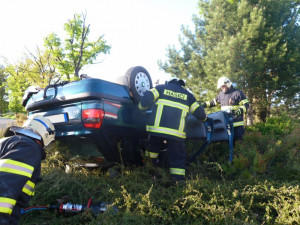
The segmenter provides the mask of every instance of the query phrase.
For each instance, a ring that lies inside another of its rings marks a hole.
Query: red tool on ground
[[[34,206],[23,209],[22,210],[22,215],[23,215],[36,210],[45,210],[47,209],[54,210],[52,209],[57,210],[62,213],[67,212],[76,213],[80,213],[84,211],[86,209],[90,209],[93,215],[96,216],[101,213],[104,212],[110,208],[111,204],[103,202],[99,202],[94,204],[90,204],[92,203],[92,200],[91,197],[86,205],[78,204],[73,204],[69,202],[64,204],[56,205],[55,205]],[[117,211],[117,209],[113,206],[112,206],[114,211]]]

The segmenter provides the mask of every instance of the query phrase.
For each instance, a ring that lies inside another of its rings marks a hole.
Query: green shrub
[[[295,128],[296,124],[295,119],[293,119],[289,116],[286,114],[284,114],[280,116],[274,116],[267,118],[267,119],[266,123],[259,123],[247,128],[248,130],[253,131],[258,131],[262,133],[263,135],[267,135],[268,134],[278,136],[286,134],[288,134]]]
[[[299,224],[300,218],[300,189],[299,185],[300,163],[300,124],[295,124],[294,130],[288,131],[287,125],[280,127],[285,132],[280,135],[274,135],[273,131],[264,132],[252,128],[247,130],[243,141],[236,142],[234,149],[234,156],[232,164],[228,160],[228,143],[213,143],[191,164],[186,169],[186,185],[170,183],[168,168],[155,168],[146,159],[144,167],[127,167],[117,164],[110,168],[90,169],[78,166],[82,161],[68,159],[68,150],[58,145],[50,145],[46,159],[42,164],[42,173],[43,181],[36,186],[36,194],[30,202],[31,206],[50,204],[56,205],[63,199],[70,202],[80,204],[86,204],[89,198],[93,199],[92,203],[103,202],[110,202],[118,211],[112,209],[94,216],[87,212],[77,214],[63,213],[47,210],[28,213],[22,219],[22,224],[120,224],[124,225],[141,224],[221,224],[295,224]],[[194,143],[188,143],[188,153],[191,154]]]

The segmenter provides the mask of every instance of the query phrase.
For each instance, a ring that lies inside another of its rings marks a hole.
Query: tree
[[[293,98],[299,93],[299,79],[292,75],[300,70],[299,66],[300,52],[299,3],[291,0],[280,0],[276,1],[268,0],[213,0],[209,1],[199,0],[199,16],[194,16],[195,30],[193,34],[188,28],[182,27],[184,38],[180,38],[181,50],[177,51],[174,47],[168,49],[168,61],[164,63],[159,63],[161,68],[174,75],[188,80],[189,88],[201,97],[201,101],[213,98],[216,94],[216,82],[219,77],[225,75],[232,79],[248,96],[250,103],[250,117],[253,122],[253,115],[257,115],[260,120],[264,121],[270,114],[271,106],[277,102],[283,102],[289,104],[294,104]]]
[[[1,64],[0,66],[0,116],[8,110],[8,95],[6,90],[7,86],[6,79],[7,81],[7,74],[5,73],[5,69]]]
[[[6,88],[9,92],[9,102],[8,106],[11,111],[16,112],[20,112],[24,111],[22,104],[22,99],[26,89],[30,86],[34,86],[40,88],[44,88],[50,84],[56,83],[60,81],[61,75],[56,72],[56,68],[51,63],[52,60],[50,55],[47,53],[42,51],[37,47],[35,54],[31,53],[30,51],[22,57],[20,61],[14,65],[10,64],[6,61],[7,66],[4,70],[4,74],[6,75],[6,83],[5,81]]]
[[[27,79],[31,85],[41,87],[39,88],[44,88],[49,85],[55,83],[59,82],[62,78],[62,75],[57,72],[57,68],[56,67],[53,63],[54,59],[52,58],[50,54],[45,51],[40,50],[37,46],[35,53],[33,53],[28,50],[28,53],[24,55],[24,56],[22,60],[18,65],[18,70],[23,72],[23,73],[27,75]]]
[[[46,49],[42,50],[37,46],[35,53],[28,51],[19,62],[14,65],[8,64],[5,71],[8,76],[7,81],[7,87],[9,91],[9,109],[14,112],[18,112],[25,111],[21,103],[25,90],[30,86],[36,86],[40,88],[44,88],[50,84],[56,83],[62,80],[64,75],[67,76],[66,80],[78,79],[80,70],[84,65],[93,63],[97,56],[102,52],[106,53],[110,48],[101,37],[96,42],[89,42],[88,37],[90,30],[90,25],[86,26],[85,23],[86,16],[74,15],[74,20],[70,20],[65,25],[65,30],[67,31],[68,37],[63,45],[58,37],[53,33],[48,36],[45,40]],[[74,74],[75,78],[70,77]]]
[[[57,66],[61,73],[66,75],[66,80],[71,80],[73,74],[75,76],[75,80],[79,78],[79,74],[82,67],[88,64],[93,64],[97,57],[101,53],[107,54],[111,47],[108,45],[101,35],[96,41],[89,41],[88,38],[90,31],[90,25],[86,25],[86,15],[81,15],[75,14],[73,20],[69,20],[64,26],[64,29],[67,37],[63,44],[59,37],[53,32],[44,39],[44,43],[46,50],[54,59],[52,63]]]
[[[25,91],[30,85],[30,83],[27,78],[28,78],[26,73],[22,70],[18,70],[18,66],[12,65],[7,65],[5,69],[6,73],[9,75],[7,79],[7,86],[10,92],[9,95],[9,110],[16,113],[24,111],[24,107],[22,105],[22,98]]]

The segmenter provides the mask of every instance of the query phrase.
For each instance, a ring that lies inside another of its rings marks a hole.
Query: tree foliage
[[[209,100],[216,96],[216,81],[221,76],[227,76],[235,82],[239,88],[245,92],[250,102],[250,115],[257,115],[260,120],[265,121],[270,114],[270,107],[275,103],[283,102],[289,106],[294,106],[299,103],[299,78],[293,75],[300,71],[300,53],[299,2],[291,0],[280,0],[276,1],[268,0],[230,0],[213,0],[209,1],[199,0],[199,15],[195,15],[193,19],[195,26],[194,32],[183,26],[182,29],[183,37],[180,37],[181,50],[176,50],[173,46],[168,49],[168,61],[159,63],[160,67],[173,75],[187,80],[187,85],[200,100]]]
[[[61,74],[57,72],[57,68],[56,67],[53,63],[54,59],[53,58],[49,53],[44,50],[42,50],[38,47],[37,46],[35,53],[28,51],[28,54],[26,54],[23,61],[19,66],[19,70],[22,70],[23,72],[28,74],[28,79],[32,85],[44,88],[50,84],[56,83],[61,80],[62,76]]]
[[[55,33],[49,35],[44,39],[45,50],[41,49],[37,47],[34,53],[28,50],[28,52],[14,65],[7,63],[4,73],[8,75],[7,82],[7,87],[9,91],[9,109],[14,112],[19,112],[25,110],[22,106],[22,98],[26,89],[30,86],[35,86],[40,88],[44,88],[50,84],[56,83],[64,79],[70,80],[79,78],[79,73],[83,66],[88,64],[92,64],[100,53],[107,53],[111,47],[105,44],[106,42],[101,35],[97,41],[89,41],[88,37],[90,33],[90,25],[86,25],[86,16],[75,14],[73,20],[69,20],[64,27],[67,34],[64,44]]]
[[[7,82],[7,87],[10,93],[9,96],[9,109],[14,112],[19,112],[24,111],[22,104],[22,98],[24,94],[26,89],[30,86],[34,86],[40,88],[44,88],[50,84],[54,83],[59,81],[61,77],[56,71],[55,67],[51,63],[52,60],[50,54],[44,52],[37,48],[35,54],[29,52],[22,57],[21,60],[13,65],[8,63],[5,69],[5,73],[8,75]]]
[[[0,66],[0,116],[8,110],[8,97],[7,88],[7,84],[6,79],[7,81],[7,75],[5,71],[5,69],[1,64]]]
[[[75,79],[79,78],[79,73],[83,66],[94,63],[97,57],[101,53],[107,54],[111,47],[108,45],[101,35],[96,41],[89,41],[88,37],[90,33],[90,25],[86,25],[86,15],[75,14],[73,20],[69,20],[64,26],[64,30],[66,31],[66,37],[63,43],[55,33],[52,33],[44,39],[44,44],[46,48],[47,53],[51,54],[54,59],[52,63],[59,69],[60,73],[66,75],[66,79],[70,80],[74,74]]]
[[[16,113],[24,111],[24,109],[22,105],[22,98],[25,91],[30,85],[27,74],[22,70],[18,70],[18,67],[13,65],[8,65],[5,69],[9,76],[7,79],[7,86],[10,91],[9,98],[9,110]]]

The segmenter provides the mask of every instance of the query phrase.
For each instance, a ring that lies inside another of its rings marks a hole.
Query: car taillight
[[[85,128],[100,128],[104,117],[104,110],[100,109],[85,109],[87,110],[82,110],[82,118],[83,124]]]

